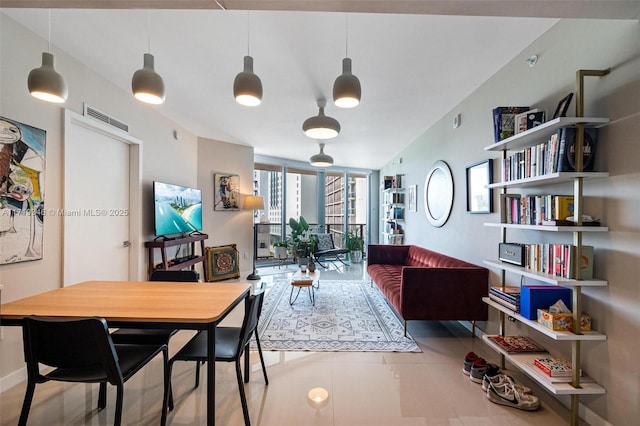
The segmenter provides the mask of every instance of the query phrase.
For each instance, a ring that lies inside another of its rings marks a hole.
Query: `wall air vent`
[[[126,124],[106,114],[99,111],[94,108],[89,106],[85,102],[84,107],[84,116],[91,117],[95,119],[103,122],[111,126],[119,129],[129,133],[129,126]]]

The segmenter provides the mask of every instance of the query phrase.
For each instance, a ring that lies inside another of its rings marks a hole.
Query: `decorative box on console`
[[[537,309],[537,322],[550,329],[556,331],[573,331],[573,314],[559,313],[554,314],[550,313],[545,309]],[[581,331],[591,331],[591,317],[583,312],[581,315]]]
[[[525,245],[516,243],[499,243],[499,260],[520,266],[525,266]]]
[[[520,297],[520,314],[530,320],[537,320],[537,309],[547,309],[559,300],[562,300],[569,309],[571,309],[571,290],[567,287],[544,285],[522,285]]]

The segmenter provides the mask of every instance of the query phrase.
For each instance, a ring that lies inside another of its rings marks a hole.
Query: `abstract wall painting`
[[[0,264],[7,264],[42,259],[43,253],[43,225],[45,213],[44,204],[44,183],[46,131],[11,119],[0,116]]]

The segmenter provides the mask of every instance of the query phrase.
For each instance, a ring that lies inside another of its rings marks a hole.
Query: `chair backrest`
[[[152,272],[150,277],[150,281],[180,282],[199,282],[199,277],[197,272],[192,270],[156,270]]]
[[[332,250],[336,248],[334,242],[333,238],[333,234],[329,233],[321,233],[319,234],[313,234],[312,237],[316,240],[316,244],[315,251],[319,251]]]
[[[261,309],[264,293],[263,291],[259,293],[250,295],[247,300],[244,317],[239,340],[238,354],[242,353],[243,349],[247,344],[254,331],[257,327],[259,315]]]
[[[262,311],[263,304],[264,300],[264,295],[266,282],[262,282],[260,286],[261,287],[256,288],[253,293],[255,295],[261,294],[261,296],[258,302],[258,306],[256,326],[257,326],[257,322],[259,321]]]
[[[117,360],[117,354],[110,336],[106,320],[102,318],[95,317],[76,319],[54,319],[35,316],[30,316],[23,319],[23,335],[25,359],[29,376],[35,379],[41,376],[38,363],[56,368],[75,369],[103,373],[109,383],[114,384],[123,382],[122,373]]]

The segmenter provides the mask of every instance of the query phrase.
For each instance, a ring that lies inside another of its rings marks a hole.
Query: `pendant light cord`
[[[152,53],[150,51],[150,10],[147,10],[147,22],[148,48],[148,53]]]
[[[345,57],[348,57],[348,34],[349,36],[348,27],[348,13],[345,17]]]
[[[48,9],[48,41],[47,52],[50,53],[51,53],[51,9]]]
[[[247,11],[247,56],[250,56],[250,28],[249,11]]]

